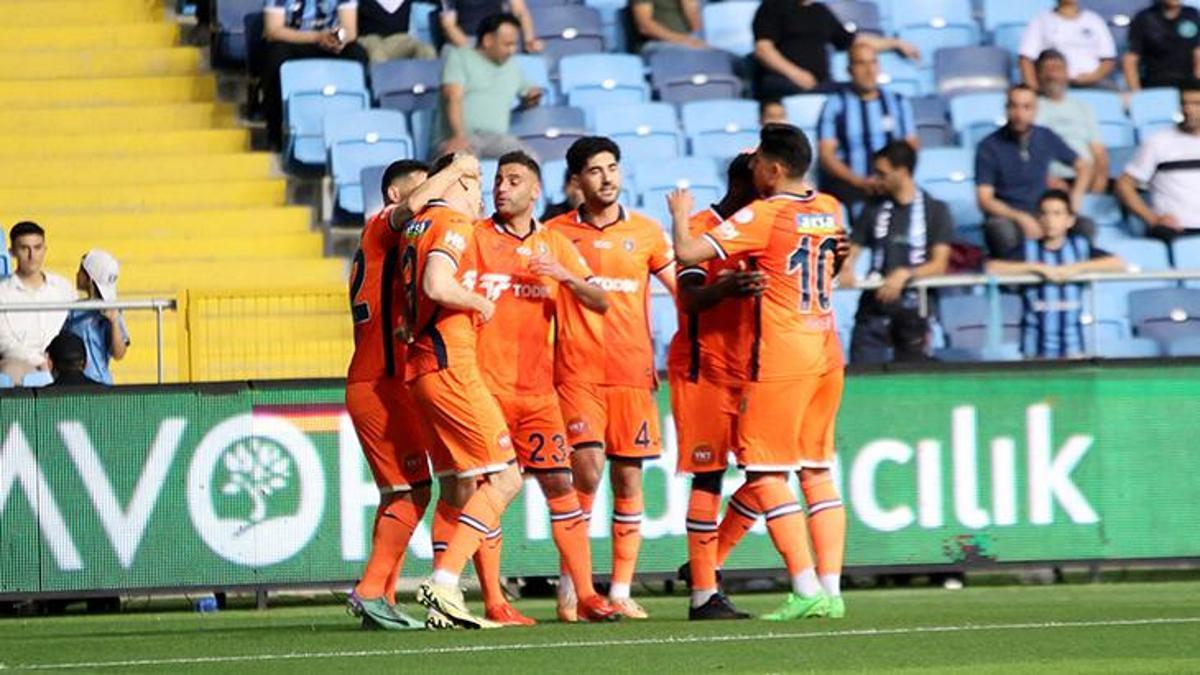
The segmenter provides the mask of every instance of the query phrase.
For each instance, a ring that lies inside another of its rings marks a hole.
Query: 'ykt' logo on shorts
[[[417,455],[410,455],[405,460],[405,468],[406,472],[411,473],[418,471],[421,467],[421,463],[424,455],[419,456]]]
[[[508,432],[502,432],[497,439],[497,443],[500,448],[507,450],[512,448],[511,438]]]
[[[714,458],[714,453],[711,447],[707,445],[703,445],[697,447],[692,450],[692,461],[696,464],[708,464],[712,462]]]
[[[584,434],[588,428],[587,422],[581,418],[576,418],[569,421],[567,425],[568,433],[573,436],[578,436]]]

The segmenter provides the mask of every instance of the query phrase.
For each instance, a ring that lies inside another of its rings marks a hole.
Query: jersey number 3
[[[838,240],[834,237],[823,237],[818,240],[811,236],[802,236],[799,247],[793,251],[788,260],[787,273],[799,275],[800,310],[805,313],[814,311],[813,298],[816,297],[817,305],[816,310],[823,313],[831,309],[832,275]]]

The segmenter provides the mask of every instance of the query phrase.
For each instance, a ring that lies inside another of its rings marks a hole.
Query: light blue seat
[[[570,55],[602,53],[605,49],[603,22],[600,12],[596,8],[580,5],[562,5],[558,6],[534,6],[530,8],[537,36],[544,44],[543,55],[553,64]]]
[[[434,40],[432,22],[433,16],[439,10],[440,4],[413,2],[411,11],[409,33],[425,44],[434,45]]]
[[[288,136],[284,156],[308,167],[325,165],[326,149],[323,136],[323,119],[328,114],[354,112],[370,107],[370,96],[365,85],[365,76],[361,65],[353,61],[329,59],[303,59],[285,62],[281,68],[281,92],[284,103],[284,118]]]
[[[544,92],[541,105],[557,105],[560,100],[557,89],[552,84],[546,59],[542,56],[537,54],[516,54],[514,58],[526,81],[540,88]]]
[[[1110,252],[1117,253],[1127,265],[1131,272],[1137,272],[1164,271],[1170,268],[1167,248],[1161,241],[1150,239],[1136,238],[1121,243],[1119,249]]]
[[[738,99],[742,94],[743,83],[734,73],[732,56],[726,52],[708,49],[693,49],[686,47],[666,47],[658,50],[651,55],[648,64],[651,82],[660,100],[681,105],[691,101]]]
[[[382,179],[387,167],[382,165],[364,167],[360,175],[360,181],[363,198],[363,212],[364,222],[367,221],[384,207],[384,199],[382,193]]]
[[[0,389],[14,388],[14,384],[10,376],[6,374],[0,373]]]
[[[835,325],[847,359],[849,358],[852,336],[858,304],[863,291],[856,289],[835,290],[832,297]],[[862,255],[860,259],[870,256]]]
[[[843,24],[846,30],[853,33],[861,31],[867,33],[882,34],[886,32],[884,26],[880,8],[876,3],[869,0],[832,0],[825,3]]]
[[[1132,94],[1130,105],[1130,117],[1134,125],[1139,128],[1139,135],[1142,128],[1170,126],[1177,123],[1182,119],[1179,107],[1179,95],[1176,89],[1170,88],[1151,88],[1141,90]]]
[[[442,63],[437,60],[404,59],[371,64],[371,85],[376,99],[381,107],[404,112],[437,107],[439,101]]]
[[[409,116],[410,126],[415,149],[416,158],[431,161],[435,158],[436,149],[434,145],[439,139],[434,139],[435,131],[437,110],[433,109],[414,110]]]
[[[21,387],[30,388],[38,388],[47,386],[53,383],[53,378],[50,372],[42,370],[35,370],[25,375],[22,379]]]
[[[667,160],[644,160],[635,162],[632,166],[634,184],[640,196],[643,211],[657,220],[666,228],[670,228],[670,218],[666,203],[666,195],[678,187],[686,187],[691,191],[695,201],[695,209],[699,210],[719,200],[724,192],[724,184],[718,171],[716,161],[708,158],[690,157]]]
[[[480,159],[480,177],[484,206],[486,215],[490,215],[494,212],[495,206],[493,196],[493,191],[496,175],[498,171],[498,161],[494,159]]]
[[[878,80],[879,84],[891,91],[910,97],[933,93],[933,78],[932,71],[922,69],[919,63],[909,60],[894,52],[887,52],[879,55],[880,73]]]
[[[932,196],[946,203],[955,226],[957,236],[974,241],[979,238],[985,217],[979,208],[976,197],[976,187],[973,180],[968,181],[937,181],[922,185]]]
[[[752,27],[753,18],[759,6],[760,2],[741,0],[729,0],[729,1],[706,4],[703,9],[704,39],[710,46],[741,56],[749,55],[754,49],[754,37]]]
[[[913,5],[938,5],[941,11],[931,14],[916,11],[906,3],[904,11],[897,19],[898,23],[897,36],[914,44],[921,51],[921,64],[923,68],[930,68],[933,64],[933,55],[940,49],[981,45],[981,32],[971,15],[970,0],[916,0]]]
[[[782,101],[788,121],[793,125],[799,127],[809,138],[814,147],[814,157],[816,152],[817,133],[822,109],[828,96],[824,94],[800,94],[785,97]]]
[[[566,163],[564,159],[553,159],[541,163],[542,174],[543,194],[547,202],[558,203],[564,200],[565,177]]]
[[[1100,129],[1103,144],[1108,148],[1131,146],[1135,145],[1135,126],[1125,112],[1120,93],[1098,89],[1075,89],[1068,93],[1068,97],[1087,103],[1093,110]]]
[[[944,298],[939,301],[938,319],[945,332],[948,344],[951,348],[978,352],[986,346],[991,311],[989,299],[985,296],[967,295],[958,295]],[[1021,338],[1020,331],[1022,316],[1022,301],[1018,296],[1011,294],[1004,294],[999,297],[1001,326],[1000,335],[1002,343],[1019,344]]]
[[[726,159],[757,146],[759,138],[758,106],[753,101],[739,100],[720,101],[697,101],[684,104],[681,111],[684,132],[689,140],[692,154],[696,156]]]
[[[1172,340],[1167,346],[1167,355],[1174,357],[1196,357],[1200,356],[1200,336],[1191,336]]]
[[[215,67],[238,67],[246,64],[248,53],[244,19],[247,14],[263,11],[263,4],[261,0],[222,0],[216,4],[214,16],[212,42],[212,59]]]
[[[1172,245],[1174,266],[1180,269],[1200,269],[1200,238],[1194,237],[1183,237],[1175,240]]]
[[[364,213],[363,186],[360,181],[363,169],[370,166],[387,165],[396,160],[413,158],[414,149],[405,115],[399,111],[376,109],[349,113],[338,113],[326,115],[323,122],[325,144],[329,154],[329,167],[335,193],[335,203],[341,210],[354,214]]]
[[[1200,290],[1196,289],[1175,287],[1135,291],[1129,295],[1130,322],[1136,335],[1156,340],[1163,347],[1180,338],[1200,337]]]
[[[1162,355],[1162,350],[1158,343],[1152,339],[1136,337],[1130,337],[1121,339],[1100,341],[1095,352],[1098,357],[1112,359],[1156,358]]]
[[[951,124],[960,137],[960,144],[965,147],[975,147],[986,136],[1005,124],[1005,94],[1000,92],[986,92],[958,96],[951,99],[949,104]]]
[[[569,105],[585,108],[597,105],[612,105],[624,103],[641,103],[648,100],[648,88],[644,79],[642,59],[626,54],[586,54],[563,57],[559,66],[561,89]]]
[[[643,103],[592,108],[589,112],[592,117],[594,130],[597,134],[611,138],[621,147],[622,158],[628,160],[673,158],[681,155],[683,148],[683,137],[679,130],[674,106],[666,103]]]
[[[971,46],[967,47],[952,47],[939,49],[934,55],[934,72],[938,94],[947,97],[975,92],[992,91],[1003,91],[1008,88],[1011,69],[1011,61],[1010,54],[1002,48],[991,46]]]
[[[655,280],[650,284],[655,292],[651,294],[651,317],[650,326],[656,369],[660,371],[664,370],[666,366],[668,347],[671,340],[678,328],[678,316],[674,298]]]
[[[1088,193],[1084,197],[1081,214],[1090,218],[1099,225],[1105,227],[1116,227],[1123,221],[1123,215],[1120,204],[1113,195]]]
[[[588,134],[585,114],[583,110],[567,106],[538,106],[514,113],[509,133],[518,138],[539,158],[548,158],[563,157],[572,143]]]
[[[601,18],[605,45],[607,51],[619,53],[627,51],[625,30],[622,20],[622,11],[627,8],[627,0],[585,0],[584,4],[599,11]]]

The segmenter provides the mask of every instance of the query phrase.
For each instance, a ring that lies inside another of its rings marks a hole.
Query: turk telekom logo
[[[324,509],[325,480],[318,453],[309,438],[291,423],[278,417],[246,414],[228,419],[211,429],[199,443],[188,470],[187,497],[190,516],[200,536],[213,551],[230,562],[250,566],[270,565],[286,560],[302,550],[316,533]]]

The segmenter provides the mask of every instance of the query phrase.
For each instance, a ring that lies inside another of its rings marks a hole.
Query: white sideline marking
[[[329,658],[350,658],[439,655],[489,652],[642,646],[651,645],[680,645],[700,643],[743,642],[849,637],[868,637],[944,633],[1035,630],[1073,628],[1121,627],[1200,623],[1200,617],[1124,620],[995,624],[973,624],[953,626],[922,626],[907,628],[875,629],[857,629],[825,632],[744,634],[736,635],[686,636],[655,638],[569,641],[546,643],[519,643],[402,649],[283,653],[128,660],[31,664],[10,664],[8,668],[19,670],[45,670],[119,668],[155,666],[242,663]]]

